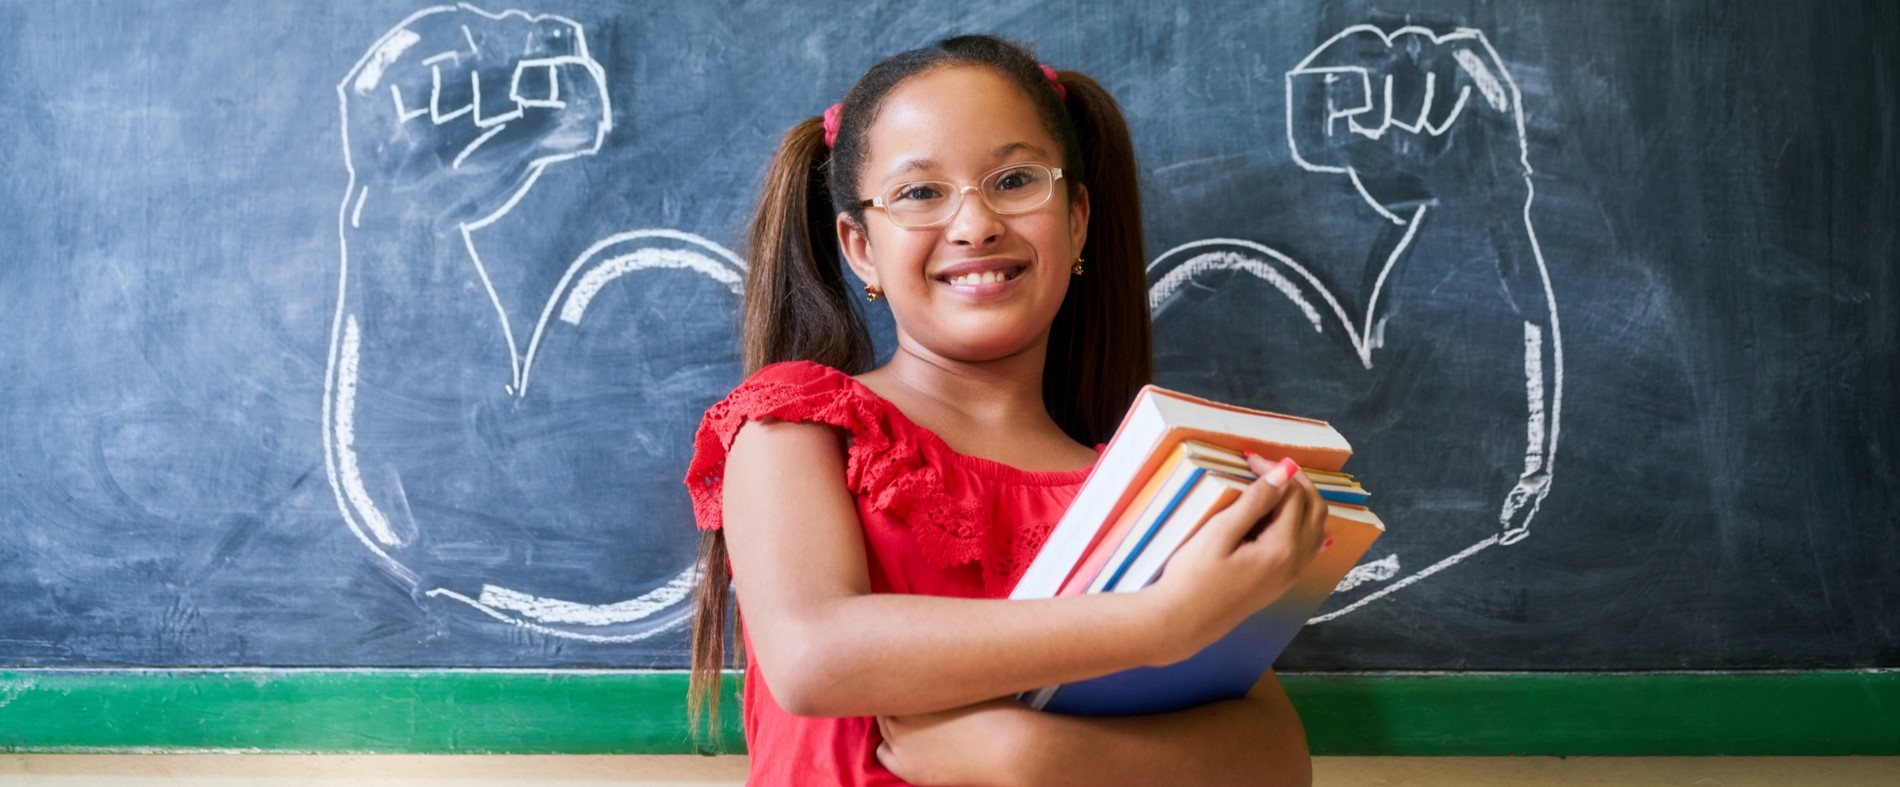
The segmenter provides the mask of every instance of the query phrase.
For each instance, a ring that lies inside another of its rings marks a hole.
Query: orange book
[[[1071,575],[1056,595],[1063,596],[1083,594],[1147,508],[1169,476],[1169,470],[1186,455],[1187,443],[1175,447],[1168,460],[1163,463],[1160,470],[1153,474],[1112,525],[1103,531],[1082,562]]]

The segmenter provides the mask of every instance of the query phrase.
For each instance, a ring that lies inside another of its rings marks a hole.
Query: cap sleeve
[[[850,437],[845,481],[849,491],[873,508],[908,517],[922,500],[944,497],[942,475],[923,458],[915,439],[899,439],[899,418],[894,407],[842,372],[809,361],[792,361],[764,367],[706,412],[695,436],[694,453],[685,481],[692,497],[696,522],[700,530],[718,529],[722,524],[723,472],[728,451],[740,428],[748,421],[767,419],[828,425],[844,430]],[[964,562],[959,555],[939,554],[949,564]],[[939,553],[959,550],[927,549]],[[925,516],[934,523],[939,517]]]

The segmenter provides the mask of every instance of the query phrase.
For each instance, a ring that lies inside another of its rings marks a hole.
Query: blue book
[[[1050,712],[1086,716],[1120,716],[1159,713],[1245,696],[1382,531],[1384,525],[1368,510],[1330,506],[1326,533],[1335,543],[1306,567],[1294,587],[1277,601],[1249,617],[1221,639],[1185,661],[1164,667],[1141,667],[1029,694],[1030,706]]]
[[[1369,493],[1358,490],[1349,490],[1338,486],[1316,486],[1322,499],[1328,502],[1355,505],[1365,505],[1370,497]]]

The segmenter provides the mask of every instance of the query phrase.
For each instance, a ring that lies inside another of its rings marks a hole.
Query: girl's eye
[[[943,198],[944,192],[942,187],[934,183],[925,182],[903,185],[894,190],[891,202],[910,203],[924,203]]]
[[[995,188],[999,191],[1006,192],[1019,190],[1033,186],[1040,180],[1035,170],[1025,169],[1019,170],[1013,170],[1000,174],[995,181]]]

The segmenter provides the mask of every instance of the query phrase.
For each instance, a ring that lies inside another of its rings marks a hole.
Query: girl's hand
[[[1027,715],[1037,713],[1011,698],[998,699],[941,712],[903,716],[881,716],[876,719],[884,741],[877,750],[878,762],[900,778],[917,786],[1006,783],[1004,776],[1013,761],[1011,751],[1025,742]]]
[[[1172,628],[1165,664],[1188,658],[1219,639],[1248,616],[1280,598],[1323,547],[1327,509],[1314,486],[1290,459],[1274,465],[1249,453],[1248,462],[1259,478],[1230,505],[1212,517],[1171,557],[1160,579],[1145,592],[1152,593],[1160,606],[1161,625]]]

